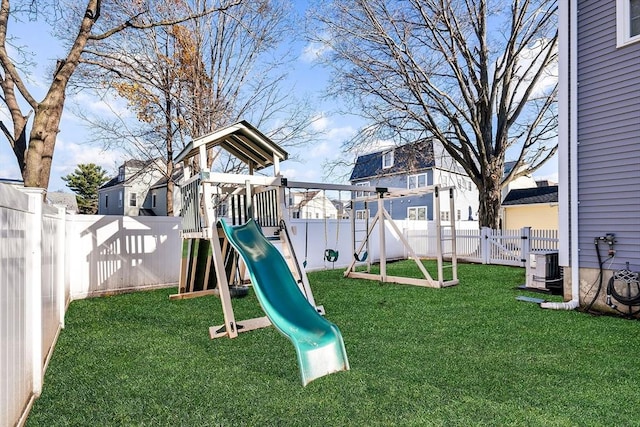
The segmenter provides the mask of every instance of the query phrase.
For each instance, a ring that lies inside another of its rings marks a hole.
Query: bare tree
[[[323,59],[333,67],[332,95],[345,95],[360,108],[367,124],[354,139],[345,144],[347,151],[374,139],[418,139],[429,136],[443,144],[447,152],[464,168],[480,191],[479,223],[497,229],[502,187],[515,178],[534,171],[557,152],[557,115],[555,99],[558,82],[549,75],[557,59],[557,0],[472,1],[466,0],[409,0],[401,2],[382,0],[343,0],[330,3],[314,14],[317,25],[315,41],[327,49]],[[517,163],[505,177],[503,170],[506,156],[511,156]]]
[[[107,1],[87,0],[80,4],[73,2],[66,4],[59,2],[20,1],[0,0],[0,90],[2,94],[2,102],[9,112],[10,124],[0,123],[0,128],[10,143],[20,168],[25,186],[46,188],[49,182],[51,166],[60,120],[63,112],[68,84],[79,65],[88,47],[95,49],[106,40],[118,34],[167,25],[172,25],[233,7],[237,2],[233,0],[204,9],[192,15],[163,18],[163,12],[171,2],[151,2],[116,0]],[[9,53],[10,39],[9,26],[14,21],[10,18],[47,19],[55,20],[60,32],[69,32],[69,27],[74,35],[69,42],[66,56],[57,61],[47,93],[39,102],[29,89],[27,77]],[[31,120],[31,130],[27,129]]]
[[[132,39],[125,34],[114,37],[98,51],[88,51],[84,58],[86,64],[80,84],[115,89],[119,96],[124,97],[135,112],[141,126],[102,122],[99,126],[106,141],[124,141],[128,149],[145,158],[164,158],[167,166],[168,192],[172,192],[173,155],[190,139],[206,134],[242,119],[247,119],[257,126],[266,128],[269,135],[281,145],[290,146],[309,142],[309,125],[312,120],[311,109],[283,89],[288,69],[289,52],[283,43],[292,37],[289,4],[286,0],[245,0],[232,10],[211,14],[169,27],[148,29]],[[175,1],[173,14],[195,14],[209,6],[206,0]],[[215,168],[226,172],[237,171],[242,167],[235,159],[220,153],[210,153],[209,163],[216,161]],[[167,196],[168,212],[172,212],[171,197]],[[125,138],[121,130],[133,127]]]

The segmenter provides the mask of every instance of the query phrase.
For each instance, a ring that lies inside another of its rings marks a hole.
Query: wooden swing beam
[[[367,230],[366,237],[354,253],[360,253],[372,233],[376,225],[378,225],[380,249],[380,274],[375,274],[368,272],[359,272],[355,271],[358,260],[354,258],[344,273],[344,277],[376,280],[387,283],[394,283],[436,288],[452,286],[459,284],[457,276],[457,264],[455,252],[455,227],[452,225],[452,271],[453,279],[444,281],[443,264],[442,241],[440,214],[440,190],[449,190],[450,200],[450,211],[452,215],[454,211],[453,187],[441,187],[435,186],[421,190],[422,194],[433,192],[435,201],[434,215],[436,219],[438,280],[434,280],[422,263],[420,259],[384,207],[385,194],[379,191],[376,196],[377,206],[377,211]],[[398,276],[391,276],[387,274],[386,243],[386,230],[385,221],[389,224],[402,243],[409,255],[415,262],[424,279],[410,278]],[[391,193],[395,197],[405,196],[406,192]],[[352,227],[355,227],[355,219],[352,219]],[[373,200],[369,197],[359,200]],[[414,190],[411,194],[421,194]]]

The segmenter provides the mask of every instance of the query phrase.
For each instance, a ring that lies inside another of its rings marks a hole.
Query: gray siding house
[[[119,167],[118,175],[103,185],[98,191],[99,198],[98,215],[125,215],[130,216],[149,215],[153,216],[166,214],[166,183],[164,191],[165,199],[162,199],[162,191],[156,185],[162,181],[164,175],[162,162],[155,160],[144,161],[138,160],[129,160]]]
[[[357,158],[349,180],[354,185],[411,189],[435,185],[455,187],[455,204],[456,212],[448,212],[448,204],[441,205],[441,220],[471,221],[477,220],[478,204],[478,195],[477,188],[463,170],[444,150],[441,145],[427,139],[416,142],[363,155]],[[385,200],[385,208],[394,219],[434,220],[434,200],[432,193],[422,195]],[[363,201],[356,201],[352,207],[357,218],[362,218],[367,214]],[[368,216],[374,216],[378,210],[375,202],[368,205]],[[355,194],[352,196],[360,196],[363,194]]]
[[[560,4],[560,51],[559,142],[560,264],[565,267],[565,295],[572,295],[568,305],[604,310],[612,310],[606,303],[606,284],[616,271],[627,270],[636,273],[640,270],[640,0],[599,1],[571,0]],[[617,302],[618,308],[628,313],[628,308]]]

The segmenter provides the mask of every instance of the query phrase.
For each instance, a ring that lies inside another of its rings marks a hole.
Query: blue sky
[[[319,140],[299,151],[291,150],[301,161],[288,161],[281,164],[282,174],[290,179],[313,182],[340,182],[342,176],[330,177],[323,176],[322,164],[326,161],[344,156],[340,151],[341,142],[354,135],[360,123],[356,117],[342,116],[334,113],[335,105],[330,101],[319,99],[327,83],[327,71],[318,66],[314,66],[314,46],[302,45],[295,46],[297,57],[294,68],[290,71],[291,84],[314,101],[315,114],[318,118],[314,124],[315,130],[321,132]],[[69,174],[81,163],[96,163],[114,175],[118,165],[130,156],[116,151],[106,151],[99,145],[89,143],[90,130],[72,111],[77,108],[99,114],[112,115],[114,107],[119,114],[128,115],[124,103],[115,101],[108,104],[85,93],[68,95],[55,150],[49,187],[50,191],[70,191],[60,177]],[[58,40],[44,31],[40,23],[19,23],[12,21],[8,31],[21,39],[18,43],[34,54],[36,64],[31,71],[29,85],[37,99],[41,99],[50,81],[50,69],[58,57],[64,56]],[[21,179],[15,158],[6,139],[2,138],[0,142],[0,178]],[[557,180],[557,162],[550,162],[534,175],[541,179]],[[6,113],[0,110],[0,120],[6,120]]]

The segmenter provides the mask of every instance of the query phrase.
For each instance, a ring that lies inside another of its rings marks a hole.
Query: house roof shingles
[[[435,166],[432,140],[422,140],[418,142],[359,156],[349,179],[351,181],[357,181],[367,178],[383,176],[410,171],[417,171],[426,169]],[[382,167],[382,156],[390,151],[394,152],[393,156],[394,158],[393,165],[387,169]]]
[[[505,198],[502,204],[503,206],[545,203],[558,203],[558,185],[554,186],[538,187],[511,190]]]

